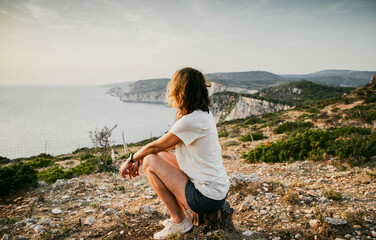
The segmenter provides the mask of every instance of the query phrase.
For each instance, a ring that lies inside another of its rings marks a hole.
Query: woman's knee
[[[159,158],[158,154],[150,154],[145,157],[144,156],[143,163],[143,167],[145,171],[150,170],[152,169],[155,164],[155,161],[156,163],[158,156]]]

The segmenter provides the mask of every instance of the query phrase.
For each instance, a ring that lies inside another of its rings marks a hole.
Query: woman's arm
[[[150,154],[155,154],[163,151],[167,151],[171,149],[176,145],[182,142],[177,136],[169,132],[157,140],[148,144],[141,149],[133,155],[133,160],[136,162],[141,160],[146,156]]]

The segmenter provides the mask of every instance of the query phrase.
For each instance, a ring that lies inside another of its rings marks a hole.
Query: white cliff
[[[130,102],[135,102],[154,103],[166,103],[166,91],[154,91],[150,92],[126,92],[121,95],[120,98],[121,101]]]
[[[290,109],[290,106],[252,98],[249,97],[239,96],[235,94],[216,94],[211,97],[211,105],[210,109],[212,112],[217,122],[229,121],[230,120],[249,117],[255,115],[261,115],[267,113],[273,113],[278,111]]]

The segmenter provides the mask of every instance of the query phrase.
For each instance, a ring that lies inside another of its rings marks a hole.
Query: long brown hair
[[[178,109],[177,115],[177,119],[179,119],[183,116],[191,113],[196,110],[208,111],[208,109],[210,102],[207,86],[210,86],[210,80],[206,79],[203,74],[199,71],[195,69],[191,68],[184,68],[177,71],[173,76],[167,87],[167,101],[171,107]]]

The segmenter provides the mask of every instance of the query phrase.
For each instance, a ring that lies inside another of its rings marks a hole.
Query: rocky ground
[[[376,239],[376,172],[368,168],[338,168],[329,162],[302,162],[270,164],[247,164],[239,156],[248,146],[240,144],[226,147],[227,143],[236,140],[226,139],[222,140],[225,167],[231,179],[231,188],[228,199],[234,209],[233,220],[236,228],[235,232],[230,233],[220,230],[211,230],[197,227],[185,236],[174,236],[174,239],[342,239]],[[145,173],[131,180],[126,180],[108,173],[98,173],[68,180],[58,180],[55,184],[49,185],[43,183],[36,189],[3,199],[0,208],[1,225],[0,232],[3,239],[151,239],[154,232],[162,229],[161,221],[169,217],[165,208],[148,183]]]

